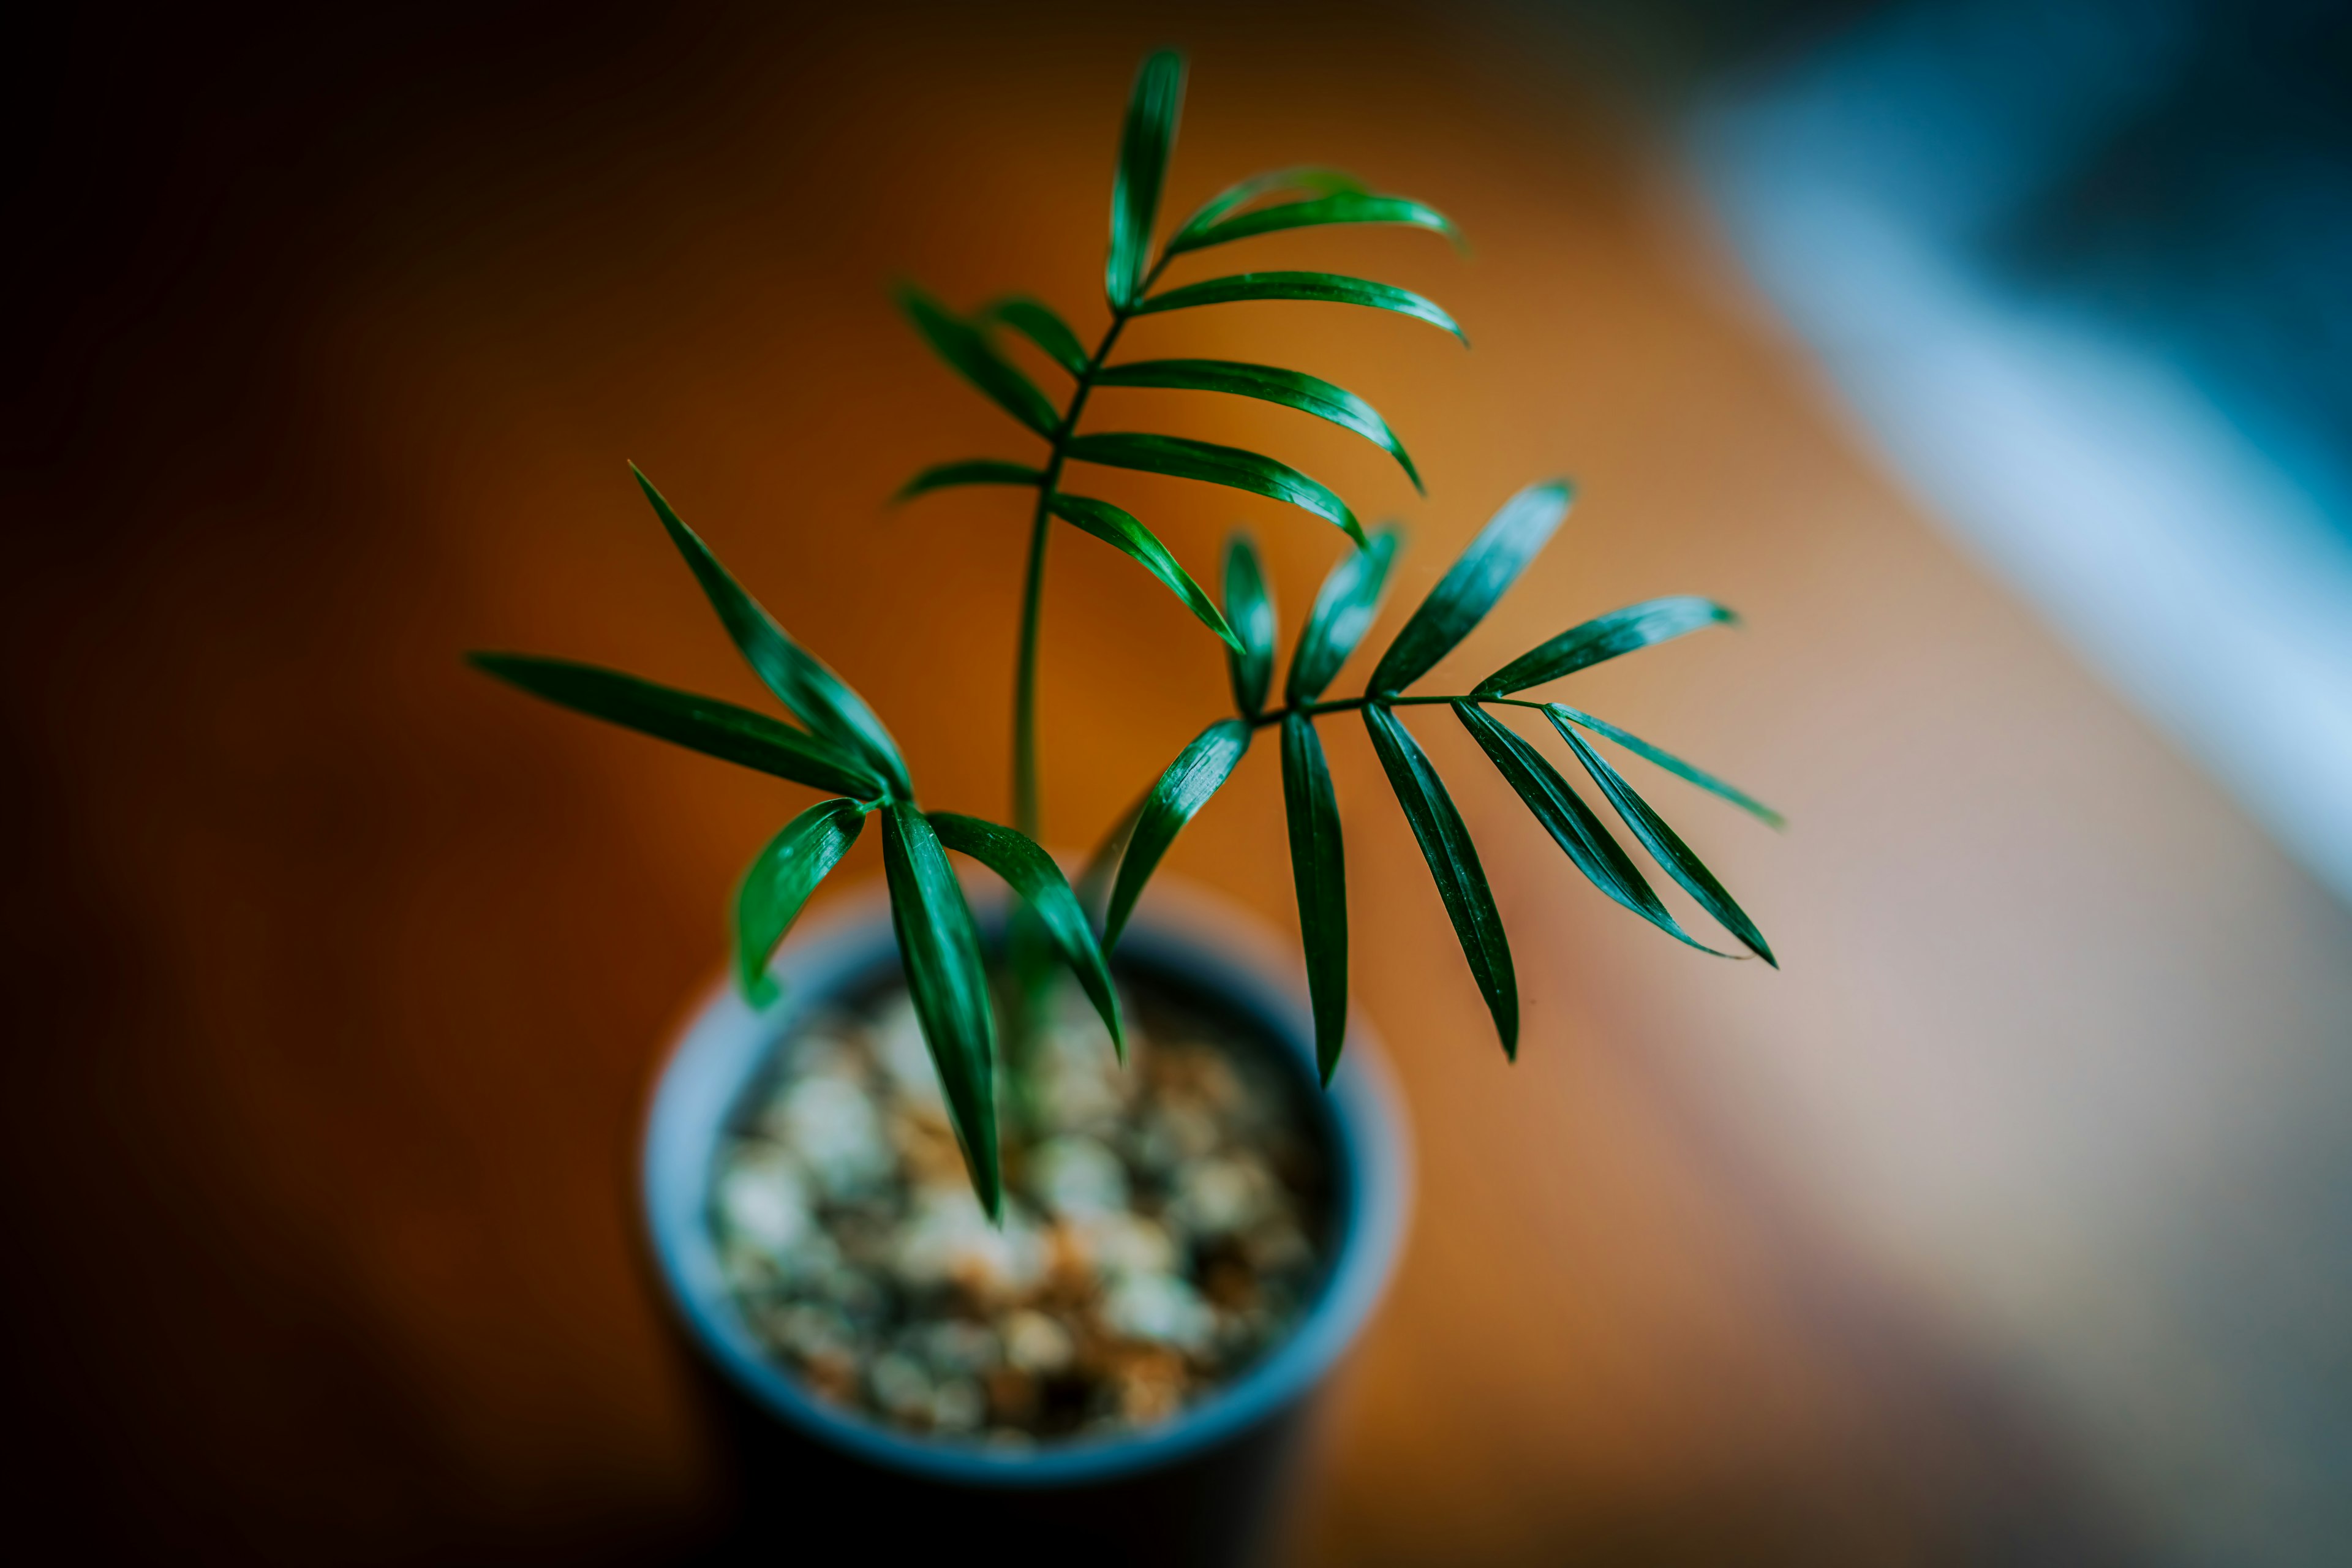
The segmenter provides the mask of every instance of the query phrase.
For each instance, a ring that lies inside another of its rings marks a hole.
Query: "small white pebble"
[[[884,1180],[897,1163],[876,1108],[865,1087],[846,1078],[828,1074],[799,1079],[785,1095],[780,1116],[783,1136],[821,1190],[835,1195],[855,1193]]]
[[[1219,1237],[1244,1231],[1266,1216],[1276,1203],[1278,1188],[1270,1173],[1255,1156],[1238,1154],[1200,1161],[1181,1170],[1171,1214],[1185,1230],[1201,1237]]]
[[[1183,1350],[1206,1350],[1213,1341],[1217,1325],[1214,1310],[1184,1281],[1167,1274],[1133,1274],[1118,1280],[1106,1294],[1101,1312],[1105,1323],[1115,1332],[1130,1339],[1171,1345]]]
[[[903,1416],[929,1415],[932,1407],[933,1389],[929,1376],[915,1360],[893,1351],[876,1359],[868,1371],[868,1380],[876,1401],[887,1411]]]
[[[1128,1213],[1092,1215],[1072,1223],[1067,1233],[1075,1238],[1081,1255],[1093,1271],[1108,1279],[1136,1273],[1171,1274],[1177,1267],[1177,1247],[1165,1228],[1153,1221]]]
[[[718,1195],[718,1206],[730,1235],[775,1258],[789,1254],[811,1230],[811,1217],[807,1194],[802,1176],[788,1159],[773,1152],[742,1157],[724,1173]]]
[[[1050,1140],[1036,1149],[1030,1163],[1029,1182],[1033,1194],[1046,1211],[1068,1217],[1123,1212],[1129,1206],[1126,1170],[1115,1153],[1096,1140],[1079,1137],[1063,1137]]]
[[[1068,1366],[1075,1357],[1075,1346],[1068,1331],[1058,1322],[1043,1313],[1024,1309],[1007,1315],[1001,1328],[1006,1362],[1015,1369],[1035,1375],[1051,1375]]]
[[[931,1422],[936,1429],[945,1432],[971,1432],[979,1429],[985,1418],[987,1405],[985,1394],[978,1383],[968,1377],[956,1377],[940,1384],[933,1394],[930,1405]]]

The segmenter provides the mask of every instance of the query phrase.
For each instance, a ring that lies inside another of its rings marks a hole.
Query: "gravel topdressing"
[[[862,1007],[814,1014],[781,1043],[774,1071],[740,1112],[715,1169],[711,1217],[735,1301],[772,1354],[817,1394],[883,1425],[958,1439],[1013,1445],[1113,1433],[1164,1420],[1234,1377],[1290,1332],[1319,1283],[1326,1261],[1325,1166],[1293,1079],[1265,1057],[1273,1047],[1211,1013],[1140,986],[1124,994],[1130,1063],[1118,1067],[1107,1032],[1073,986],[1055,997],[1029,1083],[1031,1141],[1016,1148],[1008,1117],[1004,1223],[992,1227],[974,1199],[904,986],[894,981]]]

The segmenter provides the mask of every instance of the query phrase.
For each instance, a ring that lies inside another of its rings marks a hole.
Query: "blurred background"
[[[1270,306],[1155,318],[1143,348],[1301,365],[1370,397],[1421,460],[1426,502],[1364,443],[1252,405],[1120,393],[1158,427],[1271,448],[1413,534],[1395,597],[1408,605],[1505,496],[1559,471],[1583,487],[1568,529],[1461,655],[1465,671],[1619,603],[1686,591],[1732,603],[1748,623],[1578,677],[1582,705],[1729,775],[1790,816],[1783,837],[1664,783],[1653,795],[1772,936],[1783,973],[1680,950],[1581,883],[1457,737],[1424,725],[1498,886],[1527,994],[1520,1063],[1501,1061],[1416,853],[1360,738],[1330,737],[1349,832],[1360,1003],[1398,1057],[1422,1144],[1421,1205],[1403,1275],[1337,1395],[1287,1550],[1299,1563],[2337,1563],[2352,1551],[2352,21],[2322,3],[2138,0],[950,7],[384,7],[288,16],[60,7],[20,38],[10,121],[0,724],[10,799],[0,1139],[12,1537],[36,1560],[667,1562],[709,1536],[730,1484],[649,1279],[630,1195],[637,1116],[669,1031],[719,968],[727,888],[795,792],[521,701],[459,667],[469,646],[559,651],[751,700],[751,687],[626,478],[635,458],[774,610],[889,718],[932,804],[1002,816],[1020,515],[986,490],[881,505],[923,463],[1023,446],[893,319],[886,285],[908,275],[959,305],[1026,289],[1094,331],[1115,131],[1135,60],[1171,40],[1193,58],[1172,205],[1273,164],[1335,163],[1453,213],[1473,253],[1382,230],[1257,240],[1250,266],[1333,265],[1437,297],[1476,346],[1367,313]],[[1215,650],[1127,563],[1058,544],[1046,603],[1048,837],[1086,844],[1223,698]],[[1256,530],[1293,619],[1338,548],[1330,531],[1251,498],[1131,475],[1111,488],[1201,574],[1234,521]],[[1170,862],[1281,925],[1294,921],[1272,764],[1254,757]]]

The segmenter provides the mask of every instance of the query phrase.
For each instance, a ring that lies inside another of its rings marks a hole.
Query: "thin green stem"
[[[1024,573],[1016,667],[1013,724],[1013,826],[1034,839],[1041,832],[1042,812],[1038,763],[1035,696],[1045,552],[1050,533],[1051,510],[1066,457],[1066,447],[1103,365],[1133,311],[1115,309],[1109,327],[1076,382],[1071,398],[1050,442],[1049,458],[1040,477]]]

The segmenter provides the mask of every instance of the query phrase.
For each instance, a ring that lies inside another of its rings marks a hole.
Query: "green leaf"
[[[1378,663],[1367,689],[1373,695],[1391,695],[1415,682],[1479,623],[1559,526],[1570,505],[1570,487],[1564,481],[1553,481],[1522,489],[1494,516],[1423,601]]]
[[[820,735],[856,752],[899,795],[912,792],[900,752],[877,715],[844,681],[786,635],[776,621],[744,590],[634,463],[631,471],[742,656],[773,694]]]
[[[1235,631],[1239,646],[1227,651],[1228,671],[1237,710],[1244,718],[1254,718],[1262,710],[1271,680],[1277,621],[1256,550],[1246,533],[1237,531],[1228,538],[1223,584],[1226,619]]]
[[[467,656],[478,668],[544,700],[738,764],[831,793],[871,800],[884,794],[884,783],[845,749],[763,714],[719,700],[658,685],[620,672],[572,661],[514,654],[478,652]]]
[[[1730,610],[1706,598],[1680,595],[1655,599],[1615,610],[1565,631],[1515,659],[1477,684],[1475,694],[1484,697],[1500,696],[1538,685],[1612,658],[1716,624],[1737,624],[1738,616]]]
[[[951,461],[929,467],[912,478],[890,499],[894,505],[932,491],[953,487],[988,485],[1033,486],[1042,483],[1043,473],[1034,468],[999,459],[980,458]]]
[[[1665,770],[1735,805],[1777,830],[1785,829],[1787,821],[1781,814],[1723,780],[1609,722],[1559,703],[1546,704],[1548,713],[1604,736]]]
[[[736,893],[734,929],[738,979],[744,994],[756,1006],[765,1007],[775,999],[777,988],[767,970],[770,959],[814,891],[856,842],[863,827],[865,810],[855,801],[838,798],[818,803],[793,818],[759,852],[745,872]]]
[[[1283,192],[1301,191],[1318,195],[1363,192],[1365,188],[1359,179],[1342,171],[1313,167],[1291,167],[1254,175],[1224,189],[1194,213],[1170,241],[1171,253],[1210,226],[1229,213],[1261,197]]]
[[[1376,614],[1390,568],[1402,541],[1393,529],[1384,529],[1373,535],[1367,549],[1344,557],[1325,578],[1294,653],[1286,686],[1286,702],[1294,705],[1313,701],[1328,686],[1370,627]]]
[[[972,857],[1003,879],[1034,913],[1054,945],[1069,964],[1109,1031],[1121,1063],[1126,1056],[1122,1024],[1109,973],[1084,909],[1055,862],[1030,838],[1014,829],[966,816],[933,812],[929,818],[945,848]]]
[[[1084,374],[1090,359],[1071,328],[1050,307],[1030,297],[1014,297],[994,302],[983,313],[984,318],[995,320],[1025,336],[1056,363],[1073,376]]]
[[[1459,239],[1453,222],[1431,207],[1407,198],[1345,191],[1249,211],[1180,234],[1170,241],[1166,253],[1171,256],[1269,233],[1312,226],[1365,224],[1410,226]]]
[[[1051,439],[1060,423],[1058,412],[1023,372],[1001,355],[982,331],[950,312],[912,284],[901,284],[897,290],[898,303],[937,354],[977,388],[1034,433]]]
[[[1462,721],[1529,809],[1584,876],[1610,898],[1693,947],[1716,953],[1684,931],[1643,877],[1638,868],[1609,834],[1598,817],[1541,754],[1522,738],[1469,702],[1452,704]]]
[[[1281,763],[1291,859],[1322,1082],[1328,1087],[1339,1063],[1348,1025],[1348,933],[1343,837],[1336,799],[1322,747],[1311,719],[1294,711],[1284,718],[1281,728]]]
[[[1161,49],[1147,58],[1136,77],[1123,131],[1112,205],[1111,237],[1106,269],[1107,296],[1115,310],[1131,304],[1143,289],[1164,177],[1174,143],[1182,95],[1184,65],[1181,54]]]
[[[1213,279],[1166,289],[1141,301],[1133,310],[1139,315],[1210,305],[1256,300],[1291,300],[1343,303],[1386,310],[1424,321],[1449,332],[1467,345],[1467,338],[1451,316],[1427,298],[1392,286],[1341,275],[1307,271],[1264,271]]]
[[[1240,646],[1238,637],[1214,603],[1151,532],[1133,516],[1102,500],[1056,490],[1049,500],[1050,510],[1056,516],[1128,554],[1174,592],[1198,619],[1234,649]]]
[[[1643,847],[1715,919],[1753,953],[1777,969],[1777,962],[1759,930],[1704,864],[1621,775],[1576,732],[1568,721],[1547,710],[1547,716]]]
[[[976,930],[968,906],[930,822],[910,803],[894,800],[882,808],[885,867],[895,929],[910,995],[941,1085],[949,1113],[981,1205],[992,1219],[1001,1217],[1002,1196],[994,1089],[994,1019]]]
[[[1423,852],[1471,970],[1490,1012],[1507,1057],[1515,1061],[1518,1031],[1518,1005],[1514,969],[1501,919],[1465,825],[1422,749],[1388,708],[1372,703],[1361,710],[1373,746]]]
[[[1281,462],[1250,451],[1177,437],[1139,433],[1108,433],[1074,437],[1065,446],[1067,458],[1113,467],[1221,484],[1291,504],[1336,524],[1361,545],[1366,542],[1360,524],[1339,497],[1315,479]]]
[[[1419,491],[1426,492],[1407,451],[1376,410],[1358,395],[1322,379],[1294,371],[1244,363],[1211,360],[1170,360],[1136,363],[1108,367],[1097,375],[1096,385],[1210,391],[1258,399],[1308,413],[1361,436],[1392,455]]]
[[[1230,775],[1249,745],[1251,727],[1236,719],[1213,723],[1192,741],[1163,773],[1146,798],[1129,837],[1108,908],[1102,945],[1107,952],[1114,948],[1148,880],[1176,836]]]

